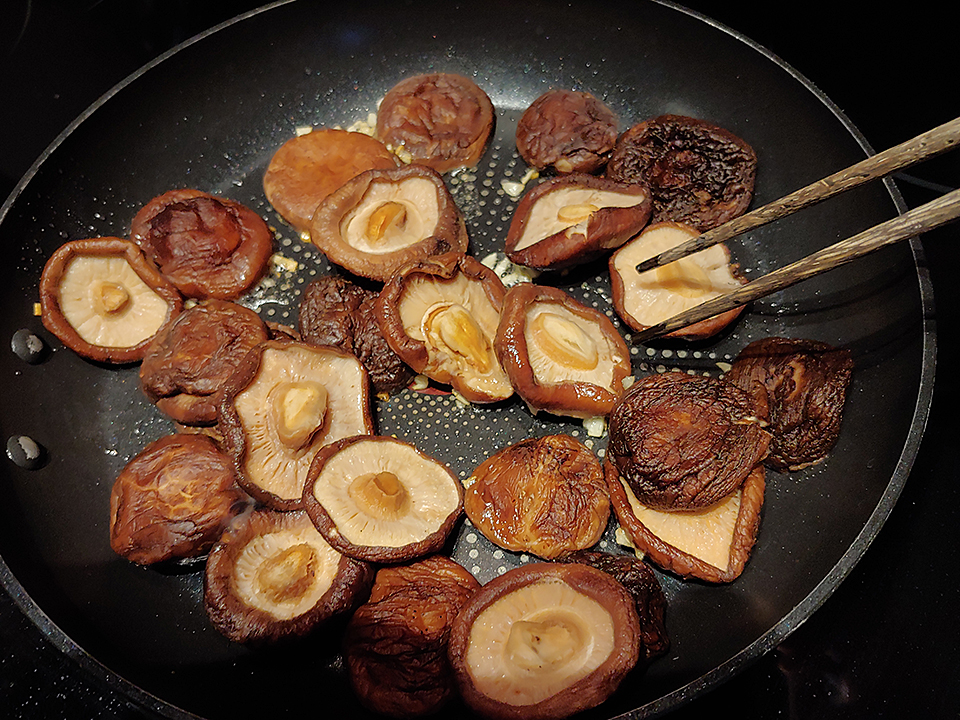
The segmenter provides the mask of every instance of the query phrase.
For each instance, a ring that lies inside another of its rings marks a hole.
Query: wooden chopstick
[[[960,141],[960,118],[957,118],[818,181],[770,203],[705,232],[697,237],[636,265],[637,272],[644,272],[680,259],[690,254],[727,240],[870,181],[882,177],[951,149]]]
[[[643,342],[704,320],[785,288],[816,275],[841,266],[879,249],[956,220],[960,217],[960,188],[910,211],[805,257],[791,264],[773,271],[729,293],[714,298],[633,335],[632,341]]]

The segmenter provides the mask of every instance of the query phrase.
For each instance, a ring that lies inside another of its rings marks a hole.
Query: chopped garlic
[[[296,260],[284,256],[278,253],[274,253],[270,258],[270,263],[276,270],[288,272],[294,272],[298,270],[300,266]]]
[[[42,305],[38,302],[33,303],[33,313],[35,317],[40,317],[42,314]]]
[[[298,137],[306,135],[313,131],[313,127],[309,126],[299,126],[295,128],[295,135]]]
[[[506,194],[516,201],[523,193],[527,185],[530,181],[539,177],[539,171],[533,168],[529,168],[518,182],[505,179],[501,180],[501,187]]]
[[[615,531],[615,539],[618,545],[630,549],[638,558],[643,559],[645,553],[638,549],[632,540],[626,532],[621,526],[618,526]]]
[[[606,431],[606,418],[602,416],[592,417],[586,418],[582,421],[589,437],[602,437]]]
[[[377,117],[375,113],[369,113],[366,120],[360,120],[356,121],[346,128],[347,131],[354,132],[358,132],[373,137],[376,135],[376,129]]]
[[[429,380],[425,375],[420,374],[415,376],[409,385],[409,389],[416,391],[422,390],[426,389],[429,385]]]
[[[723,362],[716,362],[716,366],[724,373],[728,372],[732,367],[731,363]]]

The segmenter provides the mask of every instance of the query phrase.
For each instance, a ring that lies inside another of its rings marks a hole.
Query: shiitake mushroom
[[[211,548],[231,519],[247,505],[249,498],[238,486],[232,461],[208,436],[197,434],[175,434],[163,437],[149,444],[127,463],[115,481],[110,494],[110,544],[114,552],[136,563],[146,565],[172,560],[199,557]]]
[[[640,628],[634,601],[625,588],[608,574],[587,565],[572,563],[531,563],[509,571],[485,584],[466,604],[453,623],[448,648],[461,696],[469,707],[482,716],[496,720],[550,720],[566,717],[604,702],[639,660]]]
[[[149,344],[161,329],[182,311],[183,301],[176,287],[153,266],[132,241],[114,237],[101,237],[71,241],[64,244],[47,260],[41,275],[39,288],[42,322],[63,344],[82,356],[95,361],[110,363],[129,363],[141,360]]]
[[[376,307],[378,321],[389,346],[414,370],[437,382],[450,385],[468,401],[480,403],[498,402],[513,395],[514,389],[494,350],[494,340],[500,320],[500,313],[506,290],[496,273],[470,256],[460,253],[447,253],[440,256],[409,264],[400,269],[381,290]]]
[[[447,643],[452,622],[468,598],[480,588],[480,583],[458,563],[442,555],[435,555],[407,564],[383,567],[378,570],[369,599],[354,612],[344,634],[344,658],[353,690],[365,706],[384,715],[403,718],[423,716],[437,712],[457,695],[447,653]]]
[[[529,165],[541,170],[551,168],[558,173],[594,173],[604,168],[618,138],[618,120],[612,110],[591,93],[566,89],[552,88],[536,98],[520,117],[516,132],[516,145],[521,158]]]
[[[690,224],[701,232],[717,226],[745,212],[752,199],[755,180],[757,159],[754,150],[745,141],[726,129],[701,119],[677,115],[662,115],[637,124],[620,135],[606,168],[606,177],[619,182],[646,184],[653,195],[653,222],[674,221]]]
[[[545,559],[552,559],[596,545],[606,528],[610,513],[610,506],[600,464],[592,452],[576,439],[567,435],[548,435],[537,438],[529,438],[502,449],[483,462],[468,479],[464,502],[466,514],[477,529],[495,544],[508,550],[528,552]]]
[[[845,401],[853,370],[852,355],[848,349],[835,347],[817,340],[770,337],[750,343],[736,357],[724,378],[752,395],[768,421],[772,436],[770,453],[764,462],[768,465],[781,470],[796,471],[821,462],[834,447],[838,439]]]
[[[131,223],[131,239],[143,249],[144,253],[177,288],[185,296],[195,298],[237,299],[253,287],[267,271],[273,248],[273,234],[263,219],[251,209],[236,201],[194,189],[184,188],[169,191],[153,198],[137,212]]]
[[[147,349],[140,367],[140,381],[143,392],[165,415],[184,425],[212,425],[216,423],[218,395],[222,386],[249,351],[269,338],[269,329],[255,311],[232,302],[212,299],[200,303],[186,310],[160,331]]]
[[[604,471],[613,508],[621,526],[637,549],[662,569],[685,578],[694,578],[713,583],[729,583],[741,575],[750,556],[758,534],[765,489],[765,472],[762,464],[752,468],[742,483],[728,495],[708,507],[686,511],[666,511],[650,507],[638,499],[630,485],[621,475],[613,462],[605,461]]]
[[[319,204],[346,182],[360,173],[372,169],[388,169],[397,167],[400,161],[382,142],[366,134],[334,128],[315,128],[310,132],[298,135],[284,142],[271,158],[263,178],[263,187],[266,198],[283,219],[301,234],[309,233],[311,220]]]
[[[303,486],[303,506],[319,530],[331,545],[347,555],[371,562],[392,563],[423,557],[442,549],[463,512],[463,487],[447,466],[422,452],[410,443],[388,436],[359,435],[340,440],[324,447],[316,455]]]
[[[379,105],[377,117],[377,137],[389,147],[408,156],[413,163],[429,167],[440,173],[477,164],[493,131],[494,109],[489,97],[473,80],[458,74],[439,72],[412,76],[400,81],[387,92]]]
[[[260,507],[237,517],[224,533],[207,558],[204,579],[204,604],[208,617],[219,632],[232,641],[255,644],[265,644],[304,636],[331,618],[348,612],[364,600],[374,577],[374,571],[370,565],[342,555],[326,542],[303,511],[282,512]]]
[[[719,378],[670,371],[638,379],[622,397],[610,415],[608,457],[640,501],[651,508],[665,510],[696,510],[709,507],[735,490],[768,452],[770,436],[753,400],[745,391]]]
[[[505,295],[494,343],[497,356],[511,383],[533,412],[543,411],[583,419],[608,415],[623,392],[623,382],[632,372],[629,350],[624,340],[606,315],[577,301],[563,290],[550,286],[525,283],[510,288]]]
[[[235,461],[241,485],[262,503],[277,510],[292,510],[300,507],[304,484],[311,463],[321,447],[342,438],[374,431],[367,373],[357,357],[336,348],[316,346],[294,341],[272,340],[259,345],[248,353],[222,388],[218,410],[218,419],[226,448]]]
[[[559,270],[591,261],[622,245],[637,234],[648,222],[651,212],[650,192],[645,185],[625,184],[581,173],[576,173],[544,181],[525,194],[517,207],[506,236],[505,251],[508,258],[518,264],[543,270]]]
[[[310,239],[333,262],[356,275],[382,282],[407,263],[451,251],[466,252],[468,240],[464,222],[457,206],[438,172],[421,165],[410,165],[394,169],[365,171],[348,181],[319,204],[310,225]]]
[[[629,327],[638,332],[720,295],[733,291],[748,281],[731,262],[728,247],[718,244],[668,264],[640,273],[635,269],[639,263],[698,236],[699,232],[690,225],[671,222],[659,222],[648,226],[635,238],[617,250],[609,261],[613,305],[618,315]],[[688,340],[702,340],[717,334],[735,320],[743,310],[742,306],[669,333],[666,337]]]

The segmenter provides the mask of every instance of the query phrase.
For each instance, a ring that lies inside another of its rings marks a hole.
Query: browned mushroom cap
[[[637,499],[630,486],[620,475],[612,462],[605,461],[604,470],[613,507],[621,526],[635,546],[661,568],[682,577],[691,577],[714,583],[731,582],[741,574],[754,546],[758,532],[765,487],[765,472],[762,464],[753,468],[741,486],[711,506],[695,511],[666,512],[650,508]]]
[[[453,624],[448,649],[462,697],[471,708],[483,716],[497,720],[547,720],[566,717],[604,702],[638,661],[640,628],[633,600],[621,584],[602,571],[581,564],[535,563],[511,570],[486,584],[469,600]]]
[[[640,232],[650,218],[651,207],[649,191],[642,185],[628,185],[584,174],[572,174],[542,182],[524,196],[517,208],[507,234],[505,252],[513,262],[540,269],[561,269],[590,261],[623,244]]]
[[[559,173],[593,173],[603,168],[616,143],[618,122],[614,113],[603,103],[590,93],[563,89],[551,89],[541,95],[525,110],[518,123],[516,137],[518,152],[527,164],[540,169],[552,167]]]
[[[42,322],[62,343],[84,357],[101,362],[126,363],[140,361],[154,336],[182,310],[182,299],[176,288],[153,267],[134,243],[114,236],[72,241],[61,246],[48,260],[41,275],[39,290]]]
[[[634,555],[613,553],[588,549],[576,552],[564,558],[564,562],[576,562],[586,564],[609,574],[622,584],[634,598],[641,629],[641,659],[646,663],[666,652],[670,643],[666,625],[667,599],[662,587],[651,565]]]
[[[630,387],[610,415],[608,455],[640,501],[649,507],[665,510],[694,510],[709,507],[735,490],[768,452],[770,436],[757,416],[755,403],[748,394],[725,380],[674,371],[642,378]]]
[[[247,504],[248,498],[237,485],[233,463],[209,437],[197,434],[187,435],[168,435],[151,443],[127,463],[113,485],[110,501],[110,544],[116,553],[138,564],[151,564],[172,559],[193,558],[204,554],[216,541],[231,518]]]
[[[407,263],[449,251],[466,252],[468,240],[463,218],[439,174],[427,167],[412,165],[390,170],[368,170],[348,181],[319,205],[311,223],[310,238],[333,262],[357,275],[384,282],[399,268]]]
[[[623,391],[623,381],[631,372],[630,354],[625,342],[611,322],[603,313],[583,305],[558,288],[526,283],[512,287],[506,294],[495,341],[496,352],[516,391],[534,412],[544,410],[555,414],[581,418],[607,416]]]
[[[480,588],[480,583],[458,563],[442,555],[436,555],[405,565],[385,567],[379,569],[368,601],[354,612],[344,634],[344,654],[352,686],[363,704],[374,711],[395,717],[419,717],[437,711],[457,694],[447,654],[447,643],[452,622],[466,600]]]
[[[380,292],[377,305],[378,321],[387,341],[396,353],[417,372],[441,383],[449,384],[467,400],[479,403],[495,402],[510,397],[514,390],[494,351],[493,342],[500,319],[500,310],[506,290],[497,275],[472,257],[457,253],[447,254],[408,265],[396,273]]]
[[[320,450],[311,467],[303,490],[303,506],[328,542],[345,554],[372,562],[391,563],[422,557],[439,550],[445,543],[462,513],[463,487],[447,466],[421,452],[411,444],[387,436],[358,436],[343,439]]]
[[[207,559],[204,590],[204,604],[209,618],[218,631],[234,642],[266,643],[305,635],[333,616],[348,612],[361,602],[373,581],[374,571],[368,564],[344,556],[329,546],[303,511],[285,512],[259,509],[238,517],[224,534]]]
[[[615,181],[648,185],[653,197],[653,222],[678,221],[692,225],[701,232],[717,226],[745,212],[751,201],[754,187],[757,161],[754,151],[745,141],[725,129],[699,119],[675,115],[664,115],[640,123],[621,134],[607,166],[606,175]]]
[[[492,132],[494,120],[493,106],[485,92],[470,79],[453,73],[431,73],[407,78],[391,88],[380,103],[377,118],[377,136],[392,149],[401,149],[410,155],[414,163],[425,165],[441,173],[458,168],[476,165]]]
[[[746,282],[730,259],[729,251],[725,245],[718,244],[666,265],[641,273],[636,272],[637,264],[700,235],[692,226],[677,223],[665,222],[650,225],[637,237],[615,252],[609,262],[614,307],[622,320],[634,330],[640,331],[713,298],[736,289]],[[690,340],[702,340],[718,333],[735,320],[743,310],[742,306],[673,332],[668,337]]]
[[[505,448],[483,462],[468,479],[464,502],[466,514],[481,533],[495,544],[511,551],[526,551],[546,559],[553,559],[597,544],[606,527],[610,513],[610,506],[599,461],[582,443],[565,434],[526,439]]]
[[[217,422],[218,391],[250,350],[268,339],[268,328],[255,311],[231,302],[213,299],[204,301],[182,313],[158,334],[147,350],[140,368],[141,386],[145,394],[166,415],[184,425],[211,425]]]
[[[308,133],[287,140],[273,155],[263,178],[263,186],[266,197],[277,212],[300,233],[308,233],[313,215],[321,201],[354,176],[369,169],[385,169],[397,167],[400,160],[378,140],[362,133],[332,128],[317,128]]]
[[[853,361],[849,350],[813,340],[771,337],[752,342],[737,355],[725,379],[750,393],[765,411],[764,417],[769,420],[772,437],[770,454],[765,461],[768,466],[795,471],[821,462],[831,451],[838,439],[845,401],[853,369]]]
[[[304,484],[312,460],[321,447],[342,438],[373,431],[367,374],[357,358],[336,348],[315,346],[289,341],[268,341],[249,352],[223,387],[218,417],[226,448],[236,460],[240,484],[258,500],[275,509],[288,510],[300,507]]]
[[[131,237],[169,280],[187,297],[202,298],[236,299],[256,284],[267,269],[273,246],[273,235],[263,219],[252,210],[235,201],[192,189],[176,189],[153,198],[134,217],[131,227]]]

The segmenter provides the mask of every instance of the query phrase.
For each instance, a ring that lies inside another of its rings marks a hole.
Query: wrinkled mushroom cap
[[[377,301],[377,317],[388,344],[414,370],[438,382],[449,384],[470,402],[487,403],[505,399],[513,395],[513,388],[495,353],[493,342],[500,319],[501,306],[506,290],[497,275],[472,257],[457,253],[447,254],[405,266],[384,287]]]
[[[373,431],[367,374],[357,358],[336,348],[315,346],[289,341],[268,341],[251,351],[224,386],[218,415],[226,446],[237,462],[239,479],[244,488],[263,503],[276,509],[294,509],[300,506],[304,483],[313,458],[324,445],[345,437]]]
[[[541,410],[572,417],[585,418],[608,415],[623,391],[623,380],[632,373],[629,349],[617,330],[605,315],[578,302],[559,288],[529,284],[513,286],[506,294],[495,342],[496,352],[516,391],[534,412]]]
[[[101,362],[124,363],[139,361],[156,334],[182,310],[182,299],[176,288],[153,267],[134,243],[120,238],[102,237],[68,242],[59,248],[46,262],[40,281],[41,318],[45,326],[65,345],[84,357]]]
[[[607,574],[586,565],[555,563],[533,563],[511,570],[486,584],[469,600],[453,624],[448,650],[462,696],[469,706],[483,716],[496,719],[547,720],[566,717],[604,702],[639,660],[639,622],[633,600],[624,587]]]
[[[304,507],[328,542],[345,554],[374,562],[395,562],[424,556],[441,548],[462,513],[463,487],[447,466],[424,454],[408,443],[387,436],[358,436],[341,440],[321,450],[311,467],[304,489]]]
[[[409,262],[450,251],[466,252],[468,239],[463,219],[440,174],[424,166],[410,165],[394,169],[366,171],[351,179],[321,202],[314,215],[310,228],[310,240],[321,249],[331,261],[357,275],[384,282],[399,268]]]
[[[640,232],[650,218],[651,202],[648,188],[638,184],[628,185],[584,174],[572,174],[542,182],[525,195],[517,207],[506,238],[505,249],[507,256],[515,263],[541,269],[561,269],[590,261],[623,244]]]
[[[626,324],[636,331],[640,331],[709,300],[738,288],[746,282],[731,263],[729,251],[725,245],[718,244],[666,265],[641,273],[636,272],[637,264],[698,236],[699,232],[689,225],[670,222],[649,225],[639,236],[616,251],[609,262],[614,308]],[[715,335],[736,319],[742,311],[740,307],[673,332],[668,337],[690,340],[699,340]]]
[[[374,572],[370,566],[340,554],[323,539],[304,512],[283,512],[259,509],[236,518],[208,557],[205,574],[204,601],[208,616],[215,627],[231,641],[257,643],[274,642],[283,638],[303,636],[332,616],[349,611],[359,603],[372,583]]]

